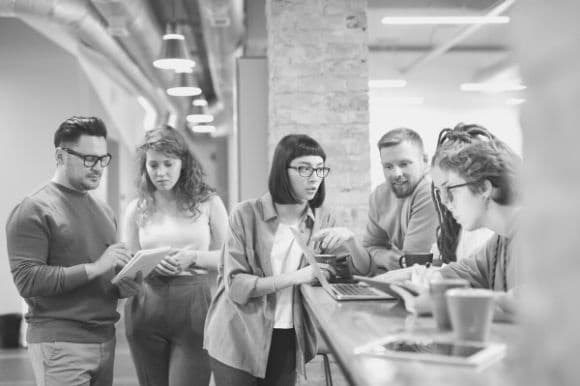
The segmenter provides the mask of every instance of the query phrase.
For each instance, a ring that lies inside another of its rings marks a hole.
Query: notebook
[[[317,277],[325,291],[336,300],[342,301],[345,300],[382,300],[386,299],[391,300],[396,298],[372,287],[360,282],[350,283],[329,283],[325,276],[318,265],[315,258],[314,253],[307,245],[299,231],[295,228],[290,228],[297,242],[309,263],[313,268],[315,276]]]

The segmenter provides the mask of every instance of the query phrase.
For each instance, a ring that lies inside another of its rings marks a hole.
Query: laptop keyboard
[[[332,287],[339,293],[343,295],[356,295],[373,296],[378,295],[368,287],[357,284],[348,284],[344,283],[342,284],[332,284]]]

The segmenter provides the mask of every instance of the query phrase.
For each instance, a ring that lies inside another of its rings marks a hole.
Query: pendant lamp
[[[185,39],[183,34],[181,33],[177,24],[173,22],[171,23],[167,23],[165,35],[163,37],[161,52],[157,60],[152,63],[157,68],[178,71],[182,71],[195,66],[195,61],[190,58]]]
[[[186,70],[181,70],[175,73],[171,87],[166,90],[167,94],[173,96],[193,96],[200,95],[202,92],[201,88],[198,87],[192,69],[188,69]]]

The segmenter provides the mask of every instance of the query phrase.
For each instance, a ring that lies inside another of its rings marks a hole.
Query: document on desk
[[[128,277],[134,279],[139,271],[141,272],[143,278],[150,274],[157,264],[171,251],[171,247],[160,247],[160,248],[141,250],[135,254],[132,258],[112,280],[112,284],[116,284],[123,278]]]

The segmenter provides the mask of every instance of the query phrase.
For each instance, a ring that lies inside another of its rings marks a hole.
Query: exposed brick
[[[360,234],[367,220],[367,208],[370,183],[368,93],[368,55],[366,25],[366,0],[268,0],[266,12],[268,23],[268,52],[270,91],[269,110],[270,129],[268,140],[270,156],[280,137],[290,133],[307,133],[319,141],[325,149],[332,172],[327,182],[327,201],[337,212],[338,220]]]

